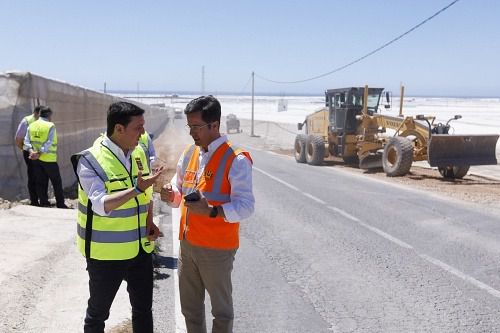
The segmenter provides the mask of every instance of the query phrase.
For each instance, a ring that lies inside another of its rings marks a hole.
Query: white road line
[[[397,238],[377,228],[365,223],[360,221],[359,224],[364,227],[368,229],[386,239],[404,248],[411,249],[414,247]]]
[[[414,250],[414,247],[399,239],[379,229],[361,221],[357,218],[342,210],[336,207],[327,205],[324,201],[308,193],[301,191],[296,187],[262,170],[254,167],[254,169],[267,176],[283,184],[288,187],[300,192],[305,196],[315,201],[326,205],[328,209],[332,210],[349,219],[356,222],[360,225],[367,229],[392,242],[403,248]],[[421,258],[439,267],[449,273],[467,282],[480,289],[484,290],[491,295],[500,299],[500,291],[478,280],[439,260],[422,253],[415,253]]]
[[[326,204],[326,202],[314,196],[313,195],[306,192],[302,192],[303,195],[321,204],[327,205]]]
[[[185,325],[185,321],[181,311],[179,291],[179,285],[178,270],[173,268],[174,282],[174,289],[175,319],[175,327],[176,333],[184,333],[188,331]],[[171,218],[172,228],[173,258],[179,258],[179,246],[178,235],[179,231],[180,211],[178,208],[171,208],[172,214]]]
[[[491,295],[497,298],[500,298],[500,291],[470,276],[439,260],[424,254],[419,254],[419,256],[429,262],[458,277],[472,284],[478,288],[483,289]]]
[[[361,221],[357,218],[340,209],[336,207],[330,206],[328,206],[326,207],[342,215],[347,218],[352,220],[356,222],[360,222]]]
[[[336,207],[330,206],[326,207],[356,222],[360,225],[367,229],[396,244],[404,248],[410,249],[414,249],[413,248],[412,246],[397,238],[377,228],[365,223],[361,221],[357,218],[340,209]]]
[[[278,182],[288,187],[293,190],[298,191],[300,192],[298,188],[276,177],[254,166],[253,165],[253,170],[255,170],[261,173]]]

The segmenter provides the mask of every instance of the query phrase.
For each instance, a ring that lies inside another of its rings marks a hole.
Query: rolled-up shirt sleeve
[[[250,160],[241,154],[234,159],[229,172],[229,181],[231,185],[230,202],[222,204],[225,216],[225,220],[228,222],[238,222],[249,217],[253,214],[255,201],[252,188],[252,166]]]
[[[105,212],[104,207],[104,201],[107,196],[107,192],[104,183],[100,177],[96,174],[94,170],[90,165],[88,161],[83,157],[81,157],[78,164],[77,168],[77,172],[80,184],[87,195],[92,204],[92,210],[97,214],[103,216],[107,216],[110,214]]]

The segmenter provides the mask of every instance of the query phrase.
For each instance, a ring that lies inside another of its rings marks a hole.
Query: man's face
[[[217,121],[209,124],[203,121],[201,116],[201,112],[194,112],[186,115],[187,119],[187,125],[189,128],[190,134],[193,139],[195,144],[205,149],[206,150],[209,144],[220,136],[217,124]]]
[[[122,126],[124,125],[117,124],[115,128],[119,135],[119,140],[121,148],[128,150],[133,150],[137,145],[139,141],[140,136],[144,133],[144,125],[145,123],[144,116],[132,116],[130,121],[126,127]]]

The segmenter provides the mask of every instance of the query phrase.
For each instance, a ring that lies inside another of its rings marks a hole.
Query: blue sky
[[[108,89],[147,90],[178,91],[199,91],[201,87],[201,67],[205,66],[205,90],[216,92],[228,91],[248,93],[251,88],[248,80],[252,71],[263,77],[279,81],[296,81],[322,74],[344,65],[370,52],[404,32],[449,4],[451,0],[377,0],[240,1],[236,0],[212,1],[125,1],[111,0],[61,1],[22,1],[0,0],[2,16],[0,23],[0,71],[13,70],[29,71],[100,91],[106,81]],[[446,11],[405,37],[370,57],[344,70],[318,80],[297,84],[274,84],[256,77],[255,92],[274,92],[287,95],[299,92],[323,94],[324,89],[355,85],[382,86],[398,92],[400,83],[405,84],[407,95],[461,96],[485,96],[500,97],[500,19],[500,0],[460,0]]]

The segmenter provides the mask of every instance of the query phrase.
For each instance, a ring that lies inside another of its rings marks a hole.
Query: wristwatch
[[[210,212],[209,216],[210,218],[214,218],[217,217],[218,213],[218,206],[213,206]]]

